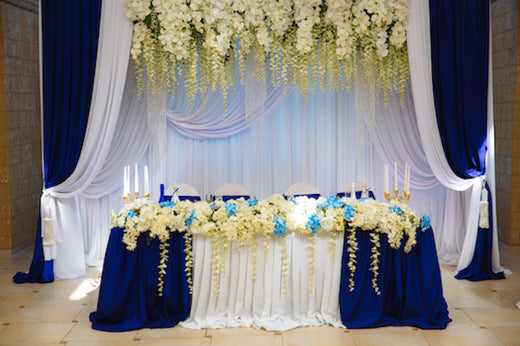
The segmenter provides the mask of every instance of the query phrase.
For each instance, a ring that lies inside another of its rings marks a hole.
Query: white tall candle
[[[356,199],[357,199],[356,194],[356,183],[352,182],[351,185],[351,198]]]
[[[408,169],[408,165],[409,164],[405,163],[404,181],[404,185],[403,189],[406,194],[407,192],[407,185]]]
[[[148,168],[147,164],[144,168],[144,195],[147,196],[150,194],[149,176],[148,169]]]
[[[408,193],[410,193],[410,189],[411,175],[411,167],[412,166],[408,165],[408,178],[407,189]]]
[[[138,166],[136,163],[135,168],[135,192],[138,193],[139,191],[139,181],[138,170]]]
[[[397,169],[397,164],[395,160],[394,162],[394,190],[397,191],[398,191],[398,186]]]
[[[123,196],[127,196],[128,192],[129,194],[128,187],[128,173],[127,166],[125,166],[124,169],[124,173],[123,190]]]
[[[387,164],[385,164],[384,167],[384,193],[389,193],[389,168]]]

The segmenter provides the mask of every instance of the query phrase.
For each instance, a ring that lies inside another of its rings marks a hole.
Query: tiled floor
[[[11,278],[18,270],[28,270],[33,251],[27,249],[10,258],[0,258],[0,344],[132,345],[162,344],[167,345],[304,345],[429,345],[520,345],[520,310],[515,304],[520,301],[520,255],[502,252],[502,264],[514,272],[505,280],[476,283],[454,279],[454,267],[442,265],[444,294],[449,306],[450,316],[453,321],[446,330],[422,330],[410,327],[388,327],[376,329],[350,330],[330,327],[299,328],[285,332],[270,332],[248,328],[209,330],[191,330],[178,327],[166,329],[148,329],[119,333],[100,332],[92,329],[88,319],[89,313],[96,310],[100,270],[89,267],[87,277],[74,280],[59,281],[49,284],[31,284],[15,285]]]

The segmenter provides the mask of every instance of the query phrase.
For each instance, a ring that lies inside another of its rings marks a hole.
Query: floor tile
[[[79,313],[84,307],[79,303],[73,303],[69,302],[66,304],[60,304],[59,308],[57,308],[57,302],[53,305],[41,305],[30,303],[24,308],[20,309],[9,319],[8,323],[27,323],[50,322],[72,322]]]
[[[73,323],[14,323],[7,326],[0,333],[0,341],[4,344],[34,344],[55,343],[59,343],[73,327]]]
[[[227,328],[211,329],[207,329],[206,336],[216,336],[239,335],[251,335],[268,336],[272,336],[276,334],[271,331],[267,331],[262,329],[250,328],[237,327],[235,328]]]
[[[431,346],[442,345],[442,346],[479,345],[485,345],[489,346],[494,345],[501,345],[501,343],[490,330],[487,329],[469,326],[453,325],[449,325],[445,330],[421,330],[420,332],[426,340]]]
[[[512,290],[514,291],[508,290],[499,290],[498,292],[508,301],[513,304],[515,304],[520,301],[520,290]]]
[[[493,308],[467,308],[463,309],[466,314],[480,327],[503,326],[517,326],[520,330],[520,309],[515,307],[511,308],[502,308],[497,307]]]
[[[283,346],[282,335],[242,335],[226,335],[214,336],[212,337],[211,346],[245,346],[243,345],[252,346],[263,346],[267,345],[272,346]]]
[[[498,292],[494,292],[485,288],[477,287],[479,288],[461,288],[458,290],[446,290],[444,293],[445,298],[453,307],[460,308],[480,308],[507,307],[513,307],[514,305],[506,299]]]
[[[383,327],[385,328],[369,329],[361,329],[349,330],[354,340],[356,345],[428,345],[426,340],[417,328],[407,327]]]
[[[92,329],[91,324],[78,322],[74,326],[64,339],[64,341],[99,341],[103,342],[122,341],[131,341],[135,338],[137,331],[119,332],[110,332],[100,331]]]
[[[68,346],[135,346],[139,345],[139,340],[126,340],[122,341],[109,341],[105,342],[101,341],[67,341],[66,344]]]
[[[312,345],[325,345],[329,346],[336,345],[355,345],[354,337],[348,330],[339,328],[330,327],[330,330],[321,330],[317,328],[313,333],[308,331],[299,333],[300,332],[282,332],[283,346]]]
[[[211,337],[199,337],[197,338],[160,338],[146,339],[140,340],[139,345],[169,345],[190,346],[207,346],[211,345]]]
[[[178,326],[171,328],[160,328],[148,329],[148,328],[137,330],[136,338],[140,339],[155,338],[204,338],[206,335],[206,329],[189,329]]]
[[[511,346],[520,344],[520,325],[504,327],[490,327],[489,329],[495,336],[501,342],[505,345],[511,345]]]

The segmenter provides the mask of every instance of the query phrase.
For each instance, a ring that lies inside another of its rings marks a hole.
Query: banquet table
[[[272,235],[267,238],[259,234],[241,249],[236,242],[219,243],[215,253],[215,240],[202,235],[193,235],[193,294],[190,293],[185,266],[185,241],[181,233],[174,232],[170,239],[168,268],[164,280],[164,294],[161,298],[157,293],[159,254],[159,243],[153,240],[149,243],[144,235],[139,237],[137,248],[133,251],[126,250],[122,242],[123,228],[112,228],[105,258],[97,308],[90,317],[94,329],[109,331],[123,331],[142,328],[156,328],[171,327],[177,324],[187,328],[255,327],[278,331],[304,326],[328,325],[351,328],[367,328],[387,326],[414,326],[425,329],[444,329],[450,321],[442,289],[441,277],[432,229],[417,229],[417,243],[409,253],[390,247],[382,234],[377,284],[381,294],[376,294],[373,285],[373,275],[370,269],[371,244],[369,234],[360,230],[355,231],[358,244],[353,291],[349,287],[348,253],[345,246],[347,232],[339,233],[331,239],[329,234],[317,232],[311,241],[306,234],[292,233],[281,239]],[[225,257],[217,276],[213,266],[214,254]]]

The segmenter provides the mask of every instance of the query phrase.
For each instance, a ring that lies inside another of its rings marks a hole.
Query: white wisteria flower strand
[[[139,93],[145,88],[159,94],[167,87],[173,93],[179,72],[184,74],[186,93],[190,101],[199,91],[203,96],[208,87],[220,90],[225,98],[228,89],[233,85],[236,63],[243,79],[246,58],[252,53],[256,64],[255,76],[264,81],[266,61],[271,68],[272,82],[276,85],[296,85],[300,94],[307,95],[314,87],[317,81],[323,90],[333,91],[343,87],[350,88],[356,71],[356,64],[360,64],[363,81],[375,92],[383,91],[386,97],[389,92],[399,92],[402,97],[410,77],[406,39],[408,8],[408,0],[281,0],[273,1],[251,0],[127,0],[125,13],[134,24],[134,31],[131,52]]]

